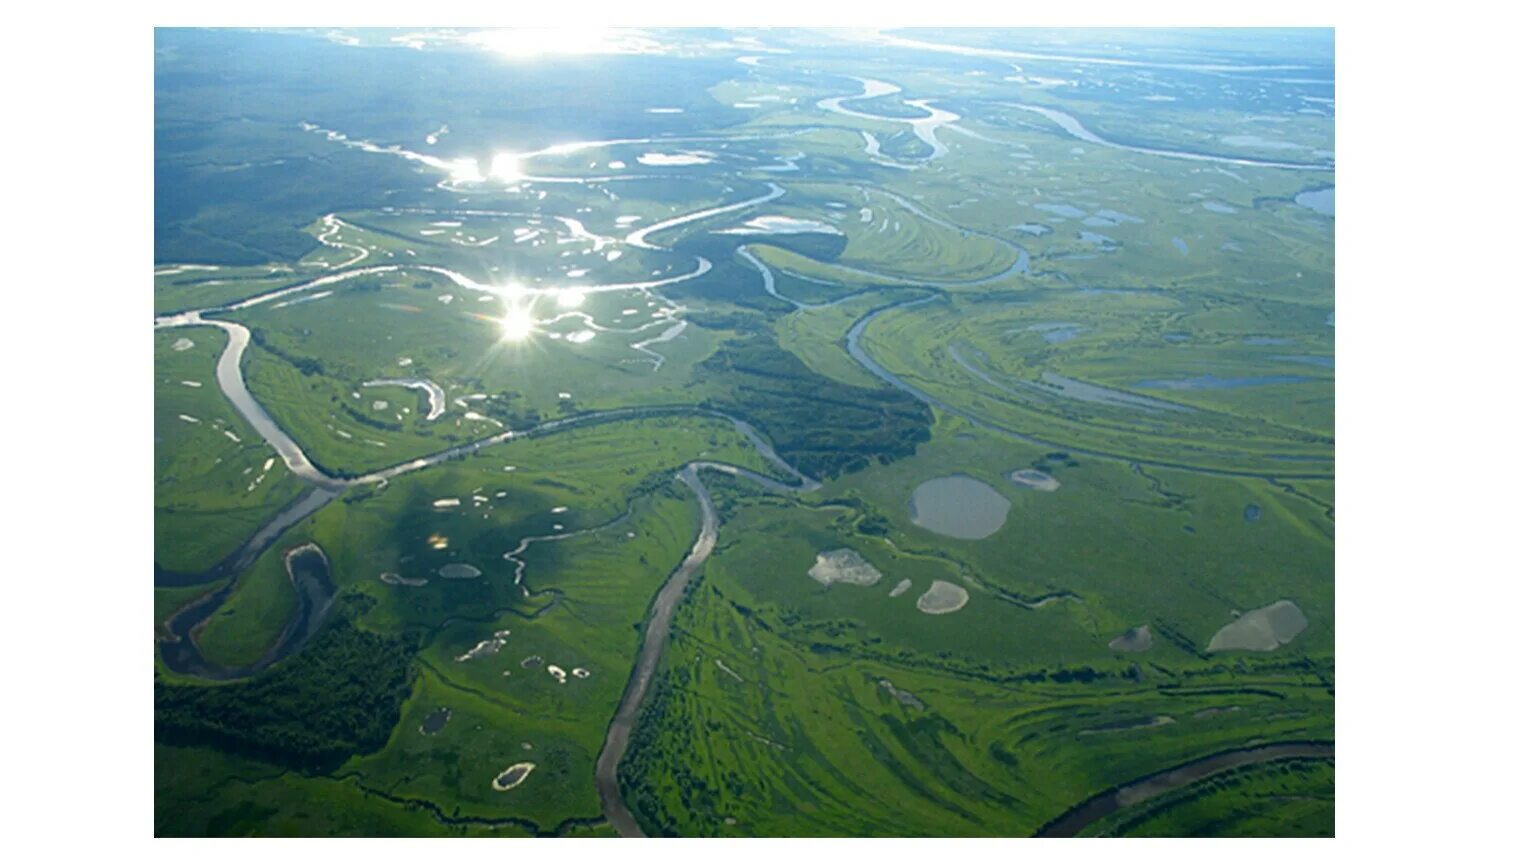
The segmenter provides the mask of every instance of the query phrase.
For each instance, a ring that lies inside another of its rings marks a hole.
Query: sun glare
[[[534,324],[530,309],[512,306],[501,320],[501,327],[503,338],[507,341],[516,342],[523,341],[533,332]]]
[[[521,161],[517,153],[503,152],[495,155],[492,160],[490,170],[490,176],[501,181],[511,183],[522,179],[521,166]]]
[[[459,183],[475,183],[480,182],[484,179],[480,172],[478,162],[471,158],[462,158],[446,163],[447,170],[450,172],[452,181]]]

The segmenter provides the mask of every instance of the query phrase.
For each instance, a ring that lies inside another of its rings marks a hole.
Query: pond
[[[817,582],[827,587],[839,582],[866,587],[877,583],[883,574],[854,550],[847,548],[842,548],[819,553],[815,563],[808,571],[808,575]]]
[[[497,791],[508,791],[520,785],[536,767],[535,763],[527,762],[521,762],[509,766],[492,781],[493,788]]]
[[[1060,487],[1060,482],[1055,478],[1045,472],[1034,469],[1020,469],[1010,473],[1009,478],[1013,482],[1026,487],[1041,491],[1054,491]]]
[[[913,491],[909,504],[910,519],[917,525],[945,536],[961,539],[981,539],[992,535],[1004,525],[1011,506],[1010,502],[989,485],[977,479],[964,475],[951,475],[926,481]]]
[[[958,611],[966,605],[969,599],[968,591],[961,586],[942,580],[934,580],[928,590],[917,601],[917,607],[920,612],[931,615],[947,614]]]
[[[478,568],[468,564],[454,562],[442,566],[438,569],[438,573],[441,577],[449,579],[470,579],[479,577],[483,573]]]
[[[1305,191],[1297,194],[1294,199],[1295,203],[1310,210],[1329,216],[1334,217],[1335,213],[1335,187],[1330,187],[1322,189]]]
[[[1280,600],[1270,605],[1244,613],[1236,620],[1222,627],[1211,640],[1208,647],[1209,652],[1235,650],[1272,651],[1288,643],[1307,627],[1307,619],[1297,605],[1288,600]]]
[[[451,716],[451,709],[443,707],[435,710],[427,715],[420,727],[420,733],[426,735],[433,735],[439,732],[445,727]]]

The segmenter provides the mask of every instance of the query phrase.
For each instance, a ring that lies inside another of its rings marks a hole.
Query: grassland
[[[235,550],[257,528],[302,492],[303,485],[287,471],[280,459],[267,463],[276,455],[223,397],[212,374],[226,337],[214,328],[196,327],[155,332],[155,565],[171,571],[195,573],[209,568]]]
[[[1332,338],[1322,312],[1253,301],[1234,301],[1150,292],[1104,295],[1070,290],[949,298],[947,302],[884,313],[866,329],[862,343],[873,359],[934,398],[1005,428],[1037,438],[1138,459],[1224,470],[1302,474],[1325,473],[1333,440],[1332,372]],[[1294,358],[1273,364],[1274,353]]]
[[[157,666],[156,833],[164,835],[608,836],[594,765],[638,651],[646,609],[698,535],[699,505],[675,473],[699,458],[783,476],[719,411],[751,422],[784,460],[826,484],[791,496],[712,472],[704,480],[722,522],[716,547],[684,595],[620,776],[626,804],[651,835],[1027,836],[1083,800],[1171,765],[1256,742],[1334,739],[1334,227],[1291,200],[1333,175],[1179,160],[1081,142],[1016,102],[1068,109],[1113,141],[1214,153],[1284,136],[1319,155],[1330,150],[1330,121],[1173,71],[1061,70],[1082,84],[1067,91],[1000,64],[915,54],[871,61],[809,32],[790,35],[791,55],[614,59],[558,80],[518,63],[476,72],[471,52],[354,52],[355,67],[311,43],[284,43],[292,61],[263,75],[219,65],[230,35],[156,36],[191,43],[163,57],[226,70],[217,86],[193,75],[157,97],[157,165],[168,183],[157,216],[156,313],[224,304],[325,274],[347,278],[221,315],[253,331],[242,369],[253,396],[326,472],[354,476],[510,430],[614,408],[666,408],[665,414],[565,427],[348,491],[292,527],[244,572],[194,640],[208,660],[236,667],[266,655],[298,608],[281,554],[305,542],[324,550],[337,598],[321,632],[298,653],[247,680],[213,684]],[[155,332],[156,568],[184,574],[207,571],[305,490],[225,400],[212,376],[225,336],[210,327]],[[1123,810],[1091,829],[1103,835],[1332,834],[1334,765],[1311,761],[1249,766]],[[910,495],[923,482],[960,473],[989,485],[1009,507],[1003,527],[978,541],[943,536],[912,522]],[[1209,651],[1210,638],[1239,615],[1284,599],[1299,606],[1308,626],[1276,651]],[[342,95],[383,74],[406,90],[430,82],[490,110],[459,110],[432,94],[382,114]],[[821,585],[807,575],[821,552],[850,548],[884,575],[874,586]],[[850,75],[894,81],[902,92],[854,103],[882,120],[831,114],[817,100],[857,92]],[[877,313],[861,338],[869,357],[936,405],[876,377],[846,350],[848,332],[868,314],[925,295],[931,302]],[[960,116],[937,158],[911,130],[920,99]],[[641,100],[589,100],[618,68],[669,82]],[[968,593],[960,610],[925,615],[916,601],[938,579]],[[213,585],[155,590],[158,625]],[[781,196],[632,237],[647,226],[766,194]],[[364,381],[429,379],[447,395],[440,418],[419,390]],[[1147,110],[1141,92],[1162,77],[1188,100]],[[818,223],[814,232],[759,233],[761,216]],[[518,787],[499,792],[491,781],[520,761],[537,765]],[[472,161],[480,180],[449,178],[443,160]],[[508,145],[525,148],[516,172],[493,170]],[[1058,482],[1034,488],[1008,478],[1022,468]],[[221,119],[231,98],[252,106],[249,119]],[[1145,651],[1113,640],[1148,627]],[[769,267],[777,297],[742,250]],[[319,93],[302,74],[338,76]]]
[[[677,621],[660,690],[624,778],[647,830],[685,835],[870,834],[1025,835],[1091,795],[1169,764],[1254,740],[1320,740],[1331,736],[1330,562],[1327,508],[1262,481],[1214,478],[1184,472],[1141,471],[1091,458],[1049,460],[1044,450],[997,437],[948,418],[914,457],[827,485],[818,508],[742,492],[725,499],[721,545]],[[983,541],[950,541],[909,523],[904,502],[918,481],[959,469],[983,478],[1013,502],[1006,530]],[[1299,641],[1273,654],[1211,655],[1203,647],[1231,613],[1282,596],[1315,611]],[[874,587],[819,586],[806,575],[817,551],[852,547],[886,575]],[[960,612],[939,617],[918,613],[913,598],[938,577],[967,586],[973,598]],[[1063,481],[1059,491],[1044,494],[1005,482],[1010,468],[1041,463]],[[1156,643],[1142,655],[1112,651],[1107,642],[1138,624],[1150,624]],[[916,698],[920,708],[899,701],[882,682]],[[1258,522],[1241,518],[1249,502],[1263,508]],[[895,598],[888,591],[905,578],[916,586]],[[1116,501],[1112,519],[1101,517],[1102,501]],[[1272,823],[1251,823],[1248,831],[1272,830]],[[1253,568],[1261,560],[1284,562],[1279,567]]]
[[[591,775],[605,729],[622,690],[638,637],[636,629],[653,592],[694,539],[695,505],[670,475],[683,463],[701,457],[772,471],[728,423],[701,418],[631,421],[522,441],[347,496],[285,534],[284,546],[313,541],[327,551],[341,596],[365,595],[372,601],[357,621],[371,632],[412,634],[423,642],[411,665],[417,671],[390,735],[378,747],[323,772],[340,788],[327,794],[391,802],[388,807],[434,814],[435,831],[451,831],[460,818],[518,832],[572,831],[601,816]],[[250,570],[198,640],[211,659],[235,660],[244,646],[269,646],[285,623],[262,597],[269,587],[266,570],[282,573],[277,548]],[[526,758],[539,764],[528,780],[509,793],[496,792],[489,783],[505,766]],[[284,812],[301,804],[315,783],[284,783],[269,790]],[[418,731],[425,714],[449,706],[454,716],[442,731],[429,737]],[[515,563],[503,557],[524,537],[573,535],[532,544],[517,556],[526,566],[519,588]],[[436,571],[452,562],[471,563],[484,573],[476,579],[441,579]],[[428,581],[425,586],[387,585],[377,577],[387,571]],[[477,644],[500,637],[505,642],[496,652],[461,661]],[[558,683],[544,667],[587,670],[590,676]],[[199,689],[197,682],[163,675],[173,687]],[[461,506],[443,510],[431,502],[458,496]],[[287,822],[274,819],[261,831],[284,833]],[[267,673],[305,662],[312,649]],[[164,792],[161,806],[189,802]],[[521,661],[535,654],[543,661],[525,668]],[[345,821],[322,829],[345,832]],[[434,549],[433,536],[448,541]]]
[[[858,319],[873,310],[889,304],[920,297],[916,292],[880,291],[829,307],[799,310],[780,319],[774,326],[779,344],[803,361],[805,365],[817,373],[852,386],[870,388],[880,386],[879,379],[850,357],[844,346],[847,333]]]
[[[232,667],[250,665],[261,659],[275,643],[297,609],[297,597],[283,561],[284,549],[275,547],[265,553],[239,577],[234,591],[204,625],[192,635],[203,656],[215,663]]]
[[[763,246],[758,255],[772,267],[823,279],[846,282],[849,268],[855,271],[875,271],[884,283],[934,281],[951,282],[988,277],[1007,270],[1016,258],[1011,246],[992,237],[969,231],[940,219],[934,219],[919,204],[878,189],[864,186],[801,184],[780,209],[789,215],[830,219],[846,238],[845,247],[833,261],[822,261],[790,249]],[[854,279],[867,277],[853,272]]]
[[[250,390],[280,424],[305,444],[315,462],[337,472],[361,473],[500,432],[583,411],[662,404],[689,404],[700,400],[689,384],[693,366],[710,352],[725,334],[693,326],[653,349],[666,357],[658,369],[650,357],[630,347],[633,342],[660,336],[671,324],[652,317],[665,309],[663,301],[633,291],[591,295],[580,311],[611,327],[630,329],[650,325],[643,333],[599,333],[588,342],[574,345],[563,336],[586,329],[572,317],[519,343],[505,341],[500,322],[507,312],[502,301],[457,288],[439,277],[411,277],[362,282],[316,301],[282,309],[260,307],[247,316],[255,344],[246,358]],[[420,397],[362,387],[364,381],[403,377],[426,378],[448,393],[448,414],[428,422]],[[559,312],[552,297],[537,301],[537,314],[552,317]]]

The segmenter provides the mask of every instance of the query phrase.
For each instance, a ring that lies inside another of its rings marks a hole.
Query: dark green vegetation
[[[778,346],[767,334],[727,343],[698,368],[699,381],[723,382],[728,389],[703,404],[748,420],[767,434],[781,456],[810,476],[827,477],[857,471],[874,462],[889,462],[913,453],[917,444],[928,439],[931,413],[923,403],[892,388],[856,388],[814,373],[801,360]]]
[[[192,312],[250,329],[240,373],[252,397],[334,487],[334,499],[285,525],[247,568],[216,567],[310,488],[230,402],[213,374],[227,337],[191,316],[156,321],[155,628],[211,591],[227,591],[188,636],[210,664],[240,668],[303,645],[255,675],[216,683],[178,672],[171,644],[156,662],[156,834],[610,836],[596,767],[661,587],[693,547],[708,504],[720,521],[716,543],[681,595],[618,777],[623,802],[646,833],[692,836],[1027,836],[1100,793],[1213,754],[1274,743],[1334,740],[1334,241],[1332,218],[1293,201],[1298,192],[1334,186],[1329,39],[1146,33],[1111,51],[1153,64],[1137,67],[848,44],[842,34],[651,33],[676,54],[601,54],[508,62],[457,32],[260,33],[161,31],[156,35],[156,314]],[[1118,811],[1086,832],[1107,835],[1325,835],[1334,832],[1334,765],[1292,759],[1232,769]],[[1007,515],[994,534],[958,540],[912,522],[912,490],[953,474],[990,486]],[[284,569],[284,554],[310,542],[323,550],[336,600],[309,641],[285,641],[314,602]],[[1301,612],[1304,626],[1268,650],[1209,650],[1221,628],[1282,600]],[[703,501],[676,476],[697,460],[792,481],[778,460],[826,484],[790,488],[702,470]],[[872,586],[810,579],[821,554],[848,548],[882,575]],[[1242,159],[1223,162],[1155,155],[1082,140],[1030,106],[1064,112],[1112,143]],[[1051,34],[969,32],[922,37],[1049,53]],[[1303,65],[1302,73],[1183,68],[1188,63]],[[535,765],[515,789],[492,785],[511,764]]]
[[[283,766],[320,771],[334,768],[351,755],[374,751],[385,744],[411,686],[414,640],[407,637],[388,637],[363,630],[356,621],[368,605],[355,598],[339,602],[327,627],[310,644],[300,660],[289,661],[254,679],[219,686],[177,685],[156,679],[155,692],[156,739],[162,743],[182,745],[209,745]]]

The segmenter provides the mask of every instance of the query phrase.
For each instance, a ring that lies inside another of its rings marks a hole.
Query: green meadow
[[[1006,59],[893,45],[865,51],[824,32],[780,31],[736,43],[692,31],[665,31],[677,54],[606,54],[599,63],[504,63],[432,31],[416,52],[307,32],[156,31],[156,316],[155,342],[155,831],[158,836],[618,836],[624,809],[648,836],[1031,836],[1091,798],[1210,755],[1286,743],[1335,743],[1335,206],[1308,202],[1335,184],[1332,88],[1250,69],[1224,75],[1162,61],[1167,45],[1218,66],[1245,63],[1188,34],[1142,34],[1121,50],[1148,65]],[[1334,758],[1256,761],[1134,801],[1085,826],[1090,836],[1332,836],[1335,829]],[[215,375],[228,337],[191,313],[251,334],[237,373],[273,425],[236,407]],[[1329,35],[1310,32],[1252,54],[1266,62],[1291,50],[1329,76]],[[651,661],[615,775],[597,759],[625,720],[624,688]],[[1049,50],[1043,33],[952,34],[976,47]],[[323,476],[291,472],[275,448],[285,434]]]

